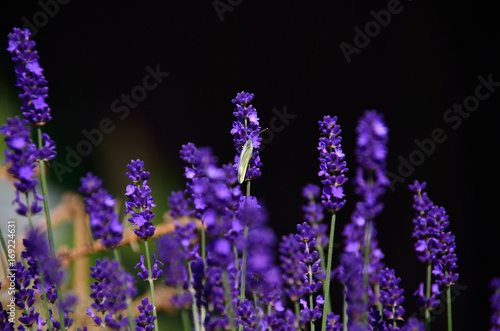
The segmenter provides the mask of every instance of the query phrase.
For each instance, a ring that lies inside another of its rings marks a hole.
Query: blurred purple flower
[[[83,199],[86,211],[89,215],[90,226],[94,239],[98,240],[102,238],[102,243],[105,247],[110,248],[117,246],[120,242],[123,236],[123,228],[115,211],[116,200],[102,187],[102,181],[96,176],[89,172],[86,176],[81,178],[81,187],[77,190],[86,196]]]

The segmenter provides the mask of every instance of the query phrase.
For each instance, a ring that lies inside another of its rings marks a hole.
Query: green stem
[[[326,330],[326,324],[328,312],[328,307],[330,304],[330,291],[331,271],[332,263],[333,249],[334,237],[336,217],[336,213],[333,211],[331,219],[330,232],[328,250],[327,266],[326,273],[325,285],[325,289],[324,294],[325,292],[324,300],[322,324],[321,330],[324,331]]]
[[[40,177],[42,192],[47,231],[48,238],[51,257],[55,259],[56,257],[54,240],[51,222],[49,205],[48,188],[46,176],[45,165],[45,161],[40,159],[39,163],[40,171]],[[38,148],[40,151],[43,147],[42,138],[42,131],[41,126],[37,127]],[[64,313],[63,309],[59,309],[59,321],[61,325],[61,330],[65,330],[65,324]],[[62,300],[62,293],[59,285],[55,283],[56,287],[56,290],[59,300]]]
[[[191,331],[192,329],[190,323],[189,315],[187,310],[183,308],[181,310],[181,316],[182,320],[183,328],[184,331]]]
[[[320,260],[320,265],[322,270],[326,270],[325,256],[324,249],[324,245],[321,241],[321,235],[318,234],[316,237],[317,243],[319,243],[319,247],[318,249]],[[332,310],[330,301],[324,303],[327,307],[327,314],[329,314]],[[326,297],[325,287],[322,287],[323,295],[323,297]],[[318,231],[315,232],[318,233]],[[325,282],[325,280],[322,281]]]
[[[426,282],[425,289],[426,293],[425,294],[427,301],[431,296],[431,283],[432,267],[431,263],[427,263],[426,274]],[[431,330],[430,323],[431,318],[430,314],[430,310],[428,306],[425,309],[425,316],[424,314],[425,319],[425,323],[426,331],[430,331]]]
[[[309,308],[312,312],[314,309],[313,293],[311,292],[309,296]],[[308,271],[309,283],[312,284],[313,280],[312,268],[309,264],[308,269]],[[315,331],[315,327],[314,322],[312,319],[310,322],[310,329],[311,331]],[[306,250],[308,254],[309,252],[308,243],[306,241]],[[326,317],[324,319],[326,322]]]
[[[135,328],[133,317],[132,308],[131,306],[132,300],[127,292],[126,296],[127,310],[127,317],[130,330],[134,330]],[[118,261],[119,265],[123,267],[122,262],[121,255],[119,251],[115,246],[113,249],[113,253],[116,260]],[[126,286],[126,284],[123,285]]]
[[[365,227],[365,232],[364,249],[363,256],[364,260],[363,265],[363,285],[364,291],[363,300],[365,307],[368,307],[369,297],[368,293],[370,284],[369,279],[369,268],[371,249],[371,222],[368,220],[366,220]],[[363,315],[363,319],[366,323],[368,321],[368,317],[366,313]]]
[[[196,293],[192,285],[193,275],[191,265],[188,261],[187,263],[188,271],[188,278],[189,276],[188,285],[188,289],[191,294],[192,298],[192,304],[193,322],[195,327],[195,331],[200,331],[199,317],[198,312],[196,301]]]
[[[343,326],[343,331],[347,331],[348,318],[347,311],[346,291],[346,288],[344,284],[343,295],[343,310],[342,314]]]
[[[230,285],[227,272],[228,271],[224,270],[223,275],[223,283],[225,298],[226,304],[226,308],[230,325],[231,331],[235,331],[234,312],[233,313],[232,302],[232,298]]]
[[[452,331],[452,318],[451,299],[451,289],[449,285],[446,290],[447,300],[447,318],[448,322],[447,327],[448,325],[448,331]]]
[[[297,325],[300,325],[300,309],[299,300],[296,300],[294,303],[294,308],[296,317],[296,321]]]
[[[244,302],[245,296],[245,291],[246,273],[246,269],[247,251],[246,244],[247,246],[248,231],[248,227],[249,226],[245,225],[244,230],[244,244],[242,258],[241,276],[241,280],[240,301]]]
[[[154,282],[152,278],[152,274],[151,261],[149,250],[149,245],[147,240],[144,241],[145,245],[145,249],[147,264],[149,275],[148,279],[150,287],[151,298],[153,309],[153,316],[156,317],[154,323],[155,327],[155,331],[159,331],[158,326],[157,312],[154,293]]]
[[[53,235],[50,214],[49,205],[47,184],[45,170],[45,161],[41,160],[39,163],[40,169],[40,175],[43,199],[45,215],[46,217],[46,221],[47,231],[51,256],[55,259],[55,248]],[[39,126],[37,127],[38,143],[38,148],[42,150],[42,134],[41,127]],[[61,324],[61,327],[64,327],[64,320]]]
[[[244,233],[243,248],[242,257],[241,276],[240,297],[240,301],[243,302],[245,298],[245,291],[246,275],[246,271],[247,249],[248,227],[248,225],[244,225]],[[250,186],[251,181],[249,179],[247,182],[246,193],[246,197],[250,196]],[[239,325],[239,330],[243,329],[243,325]]]
[[[201,254],[204,266],[206,269],[206,242],[205,225],[203,221],[202,220],[201,233]]]

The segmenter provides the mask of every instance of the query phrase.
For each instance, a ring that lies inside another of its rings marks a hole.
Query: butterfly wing
[[[238,181],[241,185],[245,179],[246,174],[251,156],[252,156],[253,149],[252,140],[248,139],[243,147],[242,151],[240,155],[238,166]]]

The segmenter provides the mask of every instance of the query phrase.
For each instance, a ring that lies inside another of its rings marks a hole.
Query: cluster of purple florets
[[[455,238],[452,233],[446,230],[449,225],[448,216],[444,208],[434,205],[424,190],[427,187],[425,182],[421,183],[415,180],[414,184],[410,185],[410,189],[414,194],[414,202],[413,207],[417,213],[413,221],[414,225],[413,237],[416,239],[415,247],[419,260],[424,263],[432,266],[432,272],[434,279],[432,286],[432,294],[428,298],[424,293],[424,286],[423,282],[415,293],[421,306],[431,309],[437,307],[439,303],[438,295],[441,293],[440,288],[450,287],[458,281],[459,274],[455,272],[457,259],[455,252]]]
[[[51,119],[50,109],[45,100],[48,92],[47,82],[44,77],[38,59],[35,42],[30,39],[31,32],[27,29],[23,30],[16,28],[9,35],[9,45],[7,49],[12,55],[12,59],[15,64],[15,71],[17,80],[16,85],[20,90],[19,97],[22,102],[21,109],[23,113],[23,118],[15,117],[7,119],[7,124],[0,127],[0,133],[4,134],[7,148],[5,152],[6,158],[4,162],[9,164],[8,172],[15,178],[16,197],[14,201],[18,206],[16,212],[23,216],[31,216],[41,211],[40,202],[44,200],[37,192],[36,188],[38,181],[36,177],[37,161],[49,161],[55,157],[55,145],[47,133],[40,133],[38,147],[31,138],[31,126],[41,126]]]
[[[102,187],[102,181],[96,176],[89,172],[86,176],[81,178],[81,186],[78,191],[84,196],[85,210],[89,216],[89,223],[91,231],[95,240],[101,239],[104,246],[110,248],[117,246],[120,242],[123,236],[123,227],[119,221],[118,217],[115,210],[116,200],[111,196],[109,192]]]
[[[233,122],[233,127],[231,131],[236,149],[237,152],[234,161],[234,168],[238,167],[241,152],[247,140],[251,140],[253,149],[245,179],[249,180],[258,179],[261,175],[260,168],[262,165],[259,154],[259,150],[262,138],[259,135],[261,128],[259,124],[259,120],[256,109],[250,104],[254,97],[253,93],[242,92],[236,94],[236,97],[231,101],[235,106],[233,114],[236,116],[237,120]]]
[[[126,208],[125,212],[131,214],[131,217],[127,220],[139,228],[133,230],[137,236],[143,239],[147,239],[154,235],[155,227],[152,223],[152,220],[155,216],[151,209],[156,206],[151,195],[151,190],[147,183],[150,173],[144,169],[144,162],[138,159],[136,161],[132,160],[130,164],[127,165],[129,172],[125,173],[132,182],[133,183],[127,186],[125,195],[128,199],[125,204]]]
[[[336,123],[337,117],[324,116],[323,121],[318,121],[319,125],[320,135],[318,149],[320,152],[319,162],[320,160],[320,169],[318,176],[322,177],[321,182],[323,188],[321,197],[323,206],[328,210],[336,212],[340,210],[345,204],[343,185],[347,180],[345,174],[347,171],[345,157],[341,147],[341,142],[342,138],[340,135],[341,131],[340,126]]]

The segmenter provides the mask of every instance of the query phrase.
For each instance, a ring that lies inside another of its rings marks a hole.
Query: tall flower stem
[[[324,300],[322,324],[321,330],[324,331],[326,330],[326,324],[330,299],[330,287],[332,262],[333,250],[334,238],[336,218],[336,213],[332,212],[331,222],[330,227],[330,231],[328,248],[327,267],[326,271],[325,288],[325,293]]]
[[[371,223],[367,220],[365,224],[365,237],[364,244],[363,261],[364,259],[363,266],[363,288],[366,290],[363,296],[363,300],[366,307],[368,307],[369,295],[369,289],[370,283],[369,276],[369,272],[370,256],[371,252],[370,248],[371,244]],[[365,313],[363,319],[367,322],[368,318]]]
[[[448,331],[452,331],[452,319],[451,300],[451,289],[449,285],[446,290],[447,302],[447,318],[448,322],[447,325],[447,329]]]
[[[431,289],[432,283],[431,279],[432,273],[432,265],[431,263],[427,263],[426,274],[426,284],[425,291],[426,299],[429,299],[431,296]],[[427,331],[431,330],[430,324],[431,320],[430,311],[428,305],[426,305],[424,319],[425,317],[425,326]]]
[[[312,291],[309,295],[309,309],[312,311],[314,308],[314,301],[313,294]],[[308,266],[308,271],[309,283],[312,284],[313,282],[313,274],[311,265]],[[311,318],[310,325],[310,329],[311,331],[315,331],[315,325],[313,320]],[[309,250],[308,243],[306,243],[306,250],[309,254]]]
[[[193,321],[195,329],[195,331],[200,331],[200,324],[198,311],[196,301],[196,292],[192,285],[193,275],[191,265],[188,261],[187,265],[188,269],[188,289],[192,296],[192,305]]]
[[[152,305],[154,309],[153,310],[153,316],[155,317],[155,321],[154,325],[155,327],[155,331],[159,331],[158,327],[157,310],[155,302],[154,289],[154,283],[152,278],[151,277],[152,273],[151,260],[149,251],[149,247],[148,240],[144,241],[145,248],[145,252],[147,264],[149,275],[148,281],[149,281],[151,297]]]
[[[48,195],[47,183],[45,167],[45,161],[40,160],[39,164],[40,168],[40,175],[42,191],[47,231],[48,238],[51,257],[55,259],[55,247],[52,228],[50,214]],[[43,145],[42,136],[42,131],[40,126],[37,127],[38,148],[42,149]],[[64,313],[63,309],[59,309],[59,321],[61,325],[61,329],[65,331],[65,322]],[[62,301],[62,293],[59,285],[56,284],[56,290],[58,298]]]
[[[324,251],[324,247],[323,245],[319,245],[321,246],[317,249],[319,253],[320,260],[320,265],[323,271],[324,270],[326,269],[325,256]],[[327,314],[329,314],[332,310],[331,305],[331,301],[329,300],[326,302],[325,300],[325,306],[327,309]],[[321,238],[320,234],[319,236],[318,234],[316,238],[317,242],[320,242]],[[323,297],[326,297],[326,290],[324,286],[323,289]],[[327,277],[325,273],[325,281]]]
[[[46,175],[45,166],[45,162],[40,160],[39,164],[40,168],[40,174],[43,199],[45,216],[46,216],[46,220],[47,232],[50,250],[51,256],[53,259],[55,256],[55,248],[53,235],[50,215],[48,195]],[[43,146],[42,143],[42,131],[40,126],[37,127],[38,147],[41,150]],[[63,322],[62,326],[65,324]]]
[[[241,278],[240,297],[240,301],[244,301],[245,297],[245,293],[246,271],[247,249],[248,229],[248,225],[244,225],[244,234],[242,258]],[[250,196],[250,181],[247,182],[246,193],[246,197]]]

